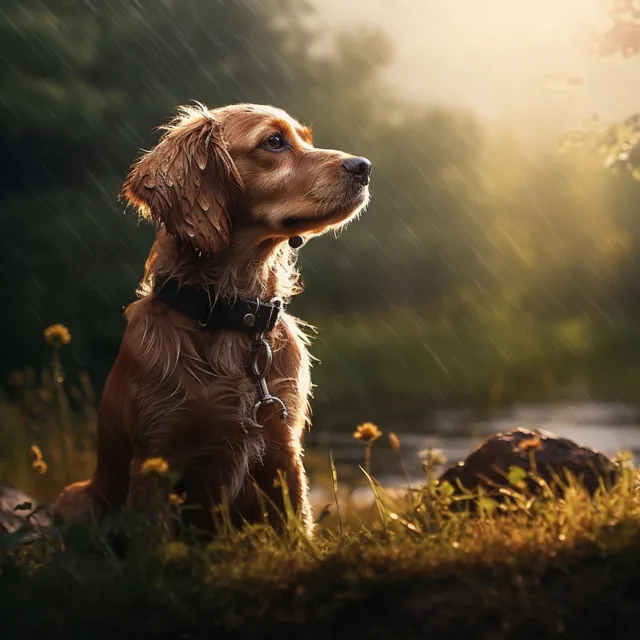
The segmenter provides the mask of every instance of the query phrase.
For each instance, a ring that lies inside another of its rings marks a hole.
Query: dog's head
[[[142,216],[154,220],[175,237],[191,242],[197,249],[207,253],[216,253],[228,246],[234,229],[240,227],[256,229],[257,240],[288,238],[299,235],[316,235],[331,229],[337,229],[359,213],[367,203],[371,164],[366,158],[353,156],[339,151],[315,148],[312,143],[311,132],[282,110],[267,106],[240,104],[209,111],[203,106],[181,108],[177,117],[164,127],[164,133],[157,145],[134,164],[123,186],[122,193],[129,203],[135,205]]]

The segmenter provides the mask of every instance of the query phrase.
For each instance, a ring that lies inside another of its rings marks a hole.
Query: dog
[[[186,496],[185,520],[202,530],[216,532],[212,510],[224,501],[235,524],[260,522],[265,516],[275,528],[281,526],[285,505],[282,483],[286,482],[290,503],[308,533],[313,529],[307,482],[302,460],[303,435],[310,420],[310,357],[304,323],[285,312],[286,303],[301,290],[296,249],[308,238],[339,229],[359,215],[368,204],[371,163],[366,158],[312,146],[312,131],[276,107],[241,103],[211,110],[198,103],[179,108],[153,149],[142,154],[132,166],[120,194],[143,218],[157,223],[157,235],[147,260],[137,299],[125,311],[127,325],[117,358],[106,382],[99,408],[96,469],[91,479],[65,487],[55,505],[55,513],[68,523],[91,522],[128,506],[144,505],[156,485],[144,462],[152,458],[163,459],[175,483],[165,489]]]

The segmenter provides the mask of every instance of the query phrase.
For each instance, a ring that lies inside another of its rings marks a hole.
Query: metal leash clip
[[[266,380],[272,364],[273,359],[273,355],[270,343],[267,337],[262,333],[254,335],[252,346],[251,373],[251,377],[258,387],[259,398],[252,410],[252,420],[257,423],[258,412],[261,407],[273,404],[279,405],[282,420],[285,421],[288,417],[288,413],[284,402],[276,396],[272,395],[269,391]],[[260,357],[264,352],[264,366],[260,368]]]

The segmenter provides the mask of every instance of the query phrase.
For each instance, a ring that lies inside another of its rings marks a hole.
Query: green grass
[[[564,499],[515,495],[502,507],[485,500],[477,514],[452,510],[449,492],[430,484],[409,503],[407,498],[381,495],[379,508],[345,514],[344,533],[338,533],[334,515],[321,522],[313,539],[304,538],[292,525],[283,539],[264,526],[224,534],[208,544],[160,540],[154,545],[132,525],[141,514],[130,514],[129,530],[132,541],[126,560],[118,558],[105,535],[97,529],[72,530],[63,551],[55,531],[39,542],[3,555],[0,570],[0,617],[4,638],[275,638],[518,638],[636,638],[640,622],[637,594],[640,587],[640,504],[636,469],[626,469],[616,487],[590,497],[573,483],[567,488]]]

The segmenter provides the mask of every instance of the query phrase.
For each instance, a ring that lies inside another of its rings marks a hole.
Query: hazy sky
[[[537,129],[560,130],[581,123],[583,119],[597,113],[606,118],[619,118],[640,110],[640,59],[634,61],[608,60],[589,55],[570,40],[582,21],[596,19],[595,0],[313,0],[327,27],[353,27],[358,24],[381,25],[394,39],[396,50],[392,68],[385,74],[389,82],[414,99],[471,107],[478,115],[494,120],[506,120]],[[581,77],[583,84],[573,88],[550,81],[549,76]]]

